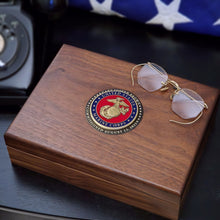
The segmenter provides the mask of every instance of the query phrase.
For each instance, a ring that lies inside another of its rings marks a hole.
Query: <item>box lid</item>
[[[87,173],[110,182],[131,188],[172,203],[179,203],[182,198],[192,167],[218,97],[218,90],[204,85],[174,76],[168,76],[179,83],[182,88],[191,88],[203,97],[209,108],[198,122],[189,126],[184,126],[170,123],[169,119],[179,119],[171,110],[171,103],[169,99],[169,92],[163,93],[159,91],[151,93],[147,92],[137,85],[131,87],[130,71],[134,64],[71,46],[64,45],[9,128],[5,135],[7,145],[26,152]],[[144,112],[143,117],[139,125],[129,132],[118,135],[112,135],[101,133],[90,126],[86,118],[85,111],[86,105],[90,98],[100,91],[113,88],[124,89],[136,95],[142,103]]]

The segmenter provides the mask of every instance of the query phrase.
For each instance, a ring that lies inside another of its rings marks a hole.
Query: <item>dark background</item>
[[[102,16],[76,9],[70,8],[60,19],[50,20],[47,15],[35,17],[36,47],[36,82],[52,60],[63,43],[72,45],[135,63],[140,63],[151,61],[160,65],[166,69],[168,73],[202,83],[213,87],[220,88],[220,41],[218,37],[179,32],[168,32],[159,27],[154,27],[119,18]],[[0,109],[0,206],[34,212],[60,216],[84,219],[117,220],[132,220],[153,219],[158,220],[163,218],[136,208],[78,188],[42,175],[32,172],[20,167],[11,165],[3,137],[5,131],[19,111],[19,107],[5,107]],[[220,162],[219,158],[220,152],[220,112],[218,103],[218,110],[209,137],[193,179],[180,216],[180,220],[195,220],[220,219],[219,209],[220,205]]]

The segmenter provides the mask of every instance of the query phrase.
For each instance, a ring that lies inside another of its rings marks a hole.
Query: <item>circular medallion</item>
[[[118,89],[109,89],[100,92],[93,96],[88,102],[86,106],[86,116],[89,123],[97,130],[104,133],[109,134],[121,134],[129,131],[136,127],[140,121],[142,117],[143,113],[142,105],[139,99],[135,95],[130,92],[124,90]]]

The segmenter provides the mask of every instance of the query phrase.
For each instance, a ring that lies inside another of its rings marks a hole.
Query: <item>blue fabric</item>
[[[126,18],[130,19],[150,25],[154,25],[161,26],[166,29],[171,31],[176,30],[187,31],[218,36],[220,36],[220,0],[69,0],[69,5],[98,13],[109,15],[117,15]]]

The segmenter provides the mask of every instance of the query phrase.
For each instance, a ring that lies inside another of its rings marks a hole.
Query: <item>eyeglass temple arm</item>
[[[139,66],[143,66],[147,64],[148,63],[140,63],[142,64],[138,64],[133,67],[131,71],[131,76],[132,86],[134,86],[134,78],[133,73],[135,69]]]
[[[194,123],[200,119],[203,114],[203,111],[201,111],[201,112],[197,117],[197,118],[192,121],[188,122],[182,122],[173,120],[169,120],[170,122],[183,125],[189,125]]]

